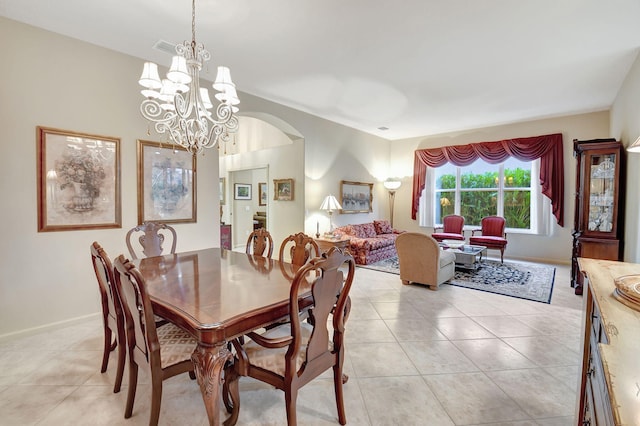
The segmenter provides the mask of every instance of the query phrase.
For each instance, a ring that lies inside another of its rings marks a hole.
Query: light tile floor
[[[574,295],[569,283],[569,266],[556,265],[552,304],[533,302],[445,285],[435,292],[421,286],[403,286],[397,275],[358,268],[352,292],[353,308],[347,326],[345,371],[351,378],[344,387],[348,425],[513,425],[573,425],[579,364],[582,297]],[[141,377],[132,419],[123,419],[127,379],[120,394],[112,393],[115,365],[113,354],[107,373],[100,374],[102,335],[100,319],[24,337],[0,340],[0,425],[146,425],[149,413],[149,377]],[[206,425],[206,415],[197,383],[185,375],[165,380],[160,425]],[[240,425],[286,425],[283,393],[244,377],[241,381],[241,402]],[[297,400],[299,425],[338,425],[331,376],[326,374],[302,389]]]

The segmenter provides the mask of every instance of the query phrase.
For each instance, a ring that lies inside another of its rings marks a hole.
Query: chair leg
[[[224,426],[232,426],[236,424],[238,419],[240,407],[239,384],[239,376],[233,367],[232,367],[225,370],[225,377],[223,385],[223,401],[226,408],[230,415],[224,422]]]
[[[298,391],[294,388],[290,388],[285,391],[285,400],[287,416],[287,422],[288,426],[293,426],[297,425],[296,405],[297,399],[297,395]]]
[[[126,352],[125,345],[124,341],[118,341],[117,347],[118,351],[118,360],[116,376],[113,393],[118,393],[121,389],[121,385],[123,377],[124,371]]]
[[[503,264],[503,260],[504,248],[502,248],[500,249],[501,253],[501,264]]]
[[[129,385],[126,405],[125,412],[125,418],[127,419],[131,417],[134,403],[137,385],[138,371],[138,366],[135,362],[131,356],[131,352],[129,352]]]
[[[162,374],[159,372],[161,374],[152,374],[152,388],[151,405],[151,409],[149,423],[150,426],[156,426],[158,423],[160,412],[162,396],[162,377],[158,377]]]
[[[339,422],[342,426],[346,424],[346,415],[344,406],[343,389],[343,383],[347,383],[345,379],[340,365],[334,365],[333,369],[334,373],[334,383],[336,402],[337,409]]]
[[[104,339],[103,356],[101,368],[101,373],[106,372],[107,368],[112,345],[111,341],[112,337],[112,332],[110,328],[104,323]]]

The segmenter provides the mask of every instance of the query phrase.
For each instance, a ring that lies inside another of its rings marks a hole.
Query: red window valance
[[[483,142],[471,144],[419,150],[415,150],[413,184],[412,219],[416,220],[420,196],[425,186],[427,167],[439,167],[449,162],[457,166],[465,166],[469,165],[479,158],[491,164],[498,164],[511,157],[521,160],[532,161],[541,158],[540,173],[540,182],[542,186],[542,193],[551,200],[553,214],[556,218],[559,225],[564,227],[564,172],[562,134],[547,135],[524,138],[511,139],[493,142]]]

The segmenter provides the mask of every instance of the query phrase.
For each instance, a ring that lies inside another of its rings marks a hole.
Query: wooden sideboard
[[[220,224],[220,247],[228,250],[232,250],[232,229],[230,224]]]
[[[640,335],[640,312],[625,306],[613,296],[615,278],[623,275],[640,274],[640,264],[583,258],[579,258],[578,263],[581,273],[585,274],[584,282],[585,286],[583,320],[583,355],[576,415],[577,425],[640,425]]]

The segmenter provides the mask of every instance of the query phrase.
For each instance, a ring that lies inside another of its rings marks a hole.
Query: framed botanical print
[[[38,232],[110,228],[121,228],[120,157],[120,138],[93,135],[38,126],[37,131],[37,158],[38,204]]]
[[[259,206],[266,206],[267,204],[267,183],[265,182],[261,182],[258,184],[259,188]]]
[[[164,144],[150,141],[138,140],[138,223],[149,221],[158,221],[166,223],[181,223],[196,222],[196,155],[190,153],[184,148],[170,144]]]
[[[281,201],[292,201],[294,198],[294,183],[293,179],[279,179],[274,181],[274,200]]]
[[[373,183],[352,182],[348,181],[341,181],[341,202],[342,208],[341,213],[368,213],[372,212]]]
[[[237,183],[235,184],[234,185],[234,199],[237,200],[250,200],[252,199],[251,194],[251,184],[247,184]]]

